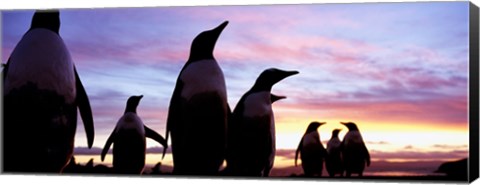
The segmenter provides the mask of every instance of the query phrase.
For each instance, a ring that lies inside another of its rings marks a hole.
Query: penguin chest
[[[113,142],[113,166],[115,170],[121,173],[123,172],[138,173],[143,169],[145,161],[145,152],[146,148],[145,135],[145,131],[143,125],[143,123],[138,116],[134,113],[126,113],[120,119],[117,124],[115,131],[115,138]]]
[[[120,118],[117,124],[117,132],[121,132],[123,131],[130,130],[134,131],[139,135],[144,136],[145,134],[144,126],[142,121],[138,116],[137,114],[129,112],[127,112]]]
[[[319,147],[321,147],[320,138],[318,132],[312,132],[305,134],[302,145],[302,147],[305,152],[309,151],[312,152],[318,150]]]
[[[137,152],[144,153],[145,147],[145,132],[143,123],[141,119],[134,113],[127,113],[118,121],[116,129],[116,135],[114,143],[114,151],[122,153],[130,153]]]
[[[269,92],[256,92],[258,93],[253,93],[246,97],[245,101],[244,102],[244,111],[243,116],[249,118],[262,117],[266,117],[270,118],[270,122],[274,122],[271,118],[273,118],[273,113],[271,105],[270,94]]]
[[[28,83],[32,83],[42,90],[48,90],[53,91],[64,97],[67,103],[73,102],[76,96],[74,67],[68,50],[62,39],[56,34],[46,29],[34,29],[25,34],[21,41],[16,46],[10,57],[8,73],[5,80],[4,92],[7,94],[13,89],[21,87]]]
[[[195,95],[210,93],[214,93],[221,97],[222,99],[226,100],[227,98],[226,87],[223,73],[218,64],[215,60],[203,60],[199,61],[196,61],[188,65],[182,72],[179,79],[183,82],[183,88],[181,93],[181,97],[187,100],[187,101]]]
[[[247,143],[254,146],[254,149],[251,151],[256,151],[262,157],[266,157],[266,159],[260,159],[263,160],[267,160],[269,165],[273,165],[273,163],[275,152],[275,129],[273,117],[273,112],[271,107],[270,96],[270,92],[255,92],[257,93],[252,93],[247,96],[244,101],[243,104],[244,109],[242,115],[244,121],[242,123],[244,138],[250,138]]]
[[[269,92],[256,92],[258,93],[253,93],[249,95],[245,98],[244,104],[244,108],[243,117],[250,123],[243,123],[249,125],[250,125],[251,129],[254,129],[258,131],[258,134],[264,135],[270,139],[272,147],[275,147],[275,131],[274,118],[272,109],[271,105],[270,94]]]
[[[334,138],[330,140],[327,144],[327,151],[329,154],[338,153],[340,149],[341,142],[338,138]]]

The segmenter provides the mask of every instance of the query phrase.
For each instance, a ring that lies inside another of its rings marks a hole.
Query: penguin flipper
[[[301,149],[303,142],[303,136],[299,144],[295,153],[295,160],[294,161],[296,167],[297,165],[297,163],[298,155]]]
[[[106,142],[102,151],[101,156],[101,160],[103,163],[106,154],[107,154],[108,151],[115,138],[115,130],[114,130],[109,137]]]
[[[90,106],[89,100],[85,90],[81,82],[78,74],[75,67],[74,67],[76,86],[76,101],[78,105],[79,111],[83,121],[85,130],[87,137],[88,147],[91,148],[93,144],[94,138],[94,125],[91,107]]]
[[[154,140],[158,142],[165,148],[169,147],[168,146],[167,142],[163,137],[153,130],[149,128],[146,126],[144,126],[145,134],[145,136]]]
[[[365,158],[367,166],[370,166],[371,160],[370,162],[370,157],[369,152],[365,145],[363,145],[363,154]]]
[[[174,90],[170,103],[166,127],[166,135],[165,139],[168,143],[169,135],[173,125],[177,122],[181,115],[179,115],[178,116],[180,107],[178,107],[180,104],[181,97],[181,93],[183,88],[183,82],[179,79],[177,79],[177,83]],[[162,156],[162,160],[165,156],[167,148],[165,146],[164,149]]]

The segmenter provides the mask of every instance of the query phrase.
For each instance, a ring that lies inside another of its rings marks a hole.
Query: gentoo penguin
[[[311,122],[309,125],[298,146],[295,155],[295,166],[297,166],[297,161],[299,152],[302,162],[302,166],[305,176],[309,177],[317,175],[320,176],[322,175],[323,165],[324,159],[327,154],[327,152],[320,140],[320,136],[317,130],[320,126],[325,124],[325,122]]]
[[[343,176],[343,163],[341,155],[341,142],[338,136],[338,135],[341,130],[342,129],[335,129],[332,131],[332,135],[330,139],[327,144],[327,156],[325,160],[325,163],[326,169],[330,177],[334,177],[336,174],[340,174],[340,176]]]
[[[260,74],[252,88],[243,95],[235,108],[229,121],[228,130],[228,135],[227,168],[229,168],[230,175],[253,176],[268,176],[273,165],[275,154],[275,132],[274,117],[272,109],[272,97],[270,92],[273,85],[285,78],[299,73],[296,71],[288,71],[272,68],[264,71]]]
[[[370,164],[370,156],[367,148],[366,147],[360,132],[358,128],[355,123],[349,122],[340,122],[344,125],[350,130],[346,134],[341,144],[342,153],[346,175],[346,177],[350,177],[352,173],[356,173],[362,177],[365,166],[365,162],[368,167]]]
[[[158,142],[166,148],[167,144],[166,140],[160,135],[143,124],[143,122],[137,114],[137,107],[143,95],[138,96],[131,96],[128,100],[124,114],[117,123],[115,128],[107,140],[101,154],[101,160],[103,161],[112,143],[113,143],[113,168],[115,173],[128,174],[141,174],[144,168],[146,151],[146,137],[153,139]]]
[[[88,148],[92,146],[94,138],[94,126],[90,104],[87,95],[78,75],[68,49],[59,34],[60,20],[59,11],[36,11],[33,16],[30,29],[25,33],[13,51],[3,71],[4,85],[3,91],[4,99],[4,171],[9,172],[61,172],[73,155],[74,139],[77,123],[77,109],[78,107],[84,125],[87,138]]]
[[[226,141],[227,117],[230,113],[227,102],[227,96],[225,80],[221,69],[213,55],[213,51],[217,40],[223,30],[227,25],[229,21],[226,21],[214,29],[202,32],[194,39],[191,46],[190,55],[188,60],[179,74],[170,103],[167,121],[166,140],[171,132],[171,143],[174,167],[173,174],[194,175],[214,175],[218,173],[219,169],[222,164],[225,157]]]

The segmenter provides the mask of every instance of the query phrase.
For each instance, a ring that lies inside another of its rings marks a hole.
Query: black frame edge
[[[468,178],[469,182],[473,182],[475,180],[479,177],[479,110],[479,10],[477,6],[471,2],[469,4],[469,134],[470,138],[469,151],[469,171]]]

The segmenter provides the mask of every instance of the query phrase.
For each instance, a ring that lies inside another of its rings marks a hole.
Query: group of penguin
[[[153,130],[145,126],[136,111],[142,96],[131,96],[127,101],[124,114],[118,121],[116,126],[107,140],[101,154],[102,161],[113,143],[113,168],[116,173],[141,174],[145,165],[146,137],[153,139],[164,146],[163,158],[168,147],[167,142],[171,134],[171,146],[174,168],[172,173],[179,175],[216,175],[221,174],[237,176],[268,176],[272,168],[275,155],[275,126],[271,103],[286,97],[270,94],[273,85],[285,78],[300,73],[296,71],[288,71],[272,68],[265,70],[259,75],[252,88],[243,95],[233,111],[229,109],[224,75],[213,55],[213,51],[218,38],[229,22],[225,21],[214,29],[205,31],[196,36],[191,45],[190,55],[186,63],[180,71],[169,106],[165,138]],[[4,149],[3,168],[5,172],[61,172],[68,163],[73,154],[78,109],[84,125],[89,149],[94,143],[94,123],[89,100],[68,50],[59,34],[60,24],[60,12],[39,10],[34,13],[30,28],[23,36],[12,52],[2,72],[3,81],[4,119]],[[307,167],[309,159],[309,147],[312,142],[307,132],[301,143],[302,164]],[[356,141],[344,139],[343,144],[344,148],[354,145]],[[223,172],[219,170],[225,159],[227,165]],[[352,137],[362,137],[352,133]],[[345,165],[348,157],[344,156]]]
[[[352,122],[340,122],[348,128],[348,131],[341,142],[338,135],[342,129],[333,129],[331,139],[327,142],[327,146],[326,150],[321,142],[320,136],[317,130],[320,126],[326,124],[325,122],[318,122],[314,121],[309,124],[306,131],[299,144],[295,153],[295,166],[297,166],[298,153],[300,153],[304,175],[308,177],[317,176],[322,176],[322,172],[324,163],[329,176],[333,177],[337,175],[343,176],[344,171],[346,177],[350,177],[354,173],[361,177],[366,166],[370,166],[370,156],[357,125]]]

